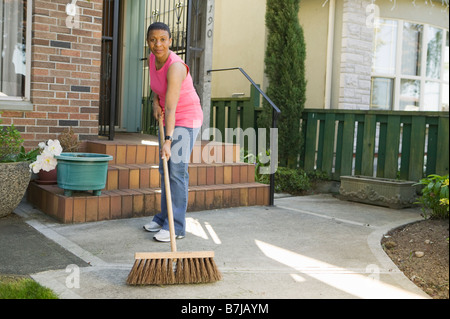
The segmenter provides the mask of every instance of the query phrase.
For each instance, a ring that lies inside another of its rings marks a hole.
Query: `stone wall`
[[[373,27],[368,20],[369,14],[365,10],[372,1],[358,0],[344,0],[343,7],[343,13],[342,46],[340,66],[339,109],[369,109],[370,103],[371,68],[372,64],[373,44]]]

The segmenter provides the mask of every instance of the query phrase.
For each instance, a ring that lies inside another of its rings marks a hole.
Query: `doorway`
[[[114,139],[114,127],[118,120],[118,115],[116,111],[117,99],[118,54],[119,26],[120,21],[119,17],[120,7],[120,0],[103,0],[102,38],[101,57],[100,92],[99,111],[99,136],[105,136],[112,140]]]
[[[149,48],[147,47],[146,34],[148,26],[154,22],[164,22],[170,26],[173,39],[172,50],[187,62],[190,68],[194,83],[201,100],[204,99],[206,72],[209,64],[204,61],[210,61],[212,53],[212,41],[211,37],[214,0],[103,0],[104,5],[102,49],[101,94],[100,102],[99,127],[100,135],[109,136],[110,140],[114,139],[114,131],[152,134],[156,134],[157,124],[152,115],[152,101],[148,65]],[[202,101],[205,112],[209,115],[209,101]],[[205,51],[205,44],[210,39],[209,49]]]
[[[148,26],[155,22],[162,22],[166,24],[170,27],[173,40],[171,50],[181,57],[186,63],[188,51],[188,37],[189,33],[188,22],[189,7],[190,1],[172,0],[167,0],[162,2],[159,0],[149,0],[146,2],[145,15],[145,30],[147,30]],[[144,41],[144,50],[142,59],[142,131],[147,134],[156,135],[158,125],[153,117],[152,106],[153,99],[150,84],[148,58],[150,51],[146,41]]]

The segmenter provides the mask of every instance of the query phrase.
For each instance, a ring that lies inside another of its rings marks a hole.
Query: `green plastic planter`
[[[94,196],[101,196],[101,190],[105,188],[106,183],[108,163],[113,159],[113,157],[105,154],[85,153],[61,153],[60,156],[55,156],[58,162],[57,167],[57,185],[64,190],[64,196],[72,196],[73,191],[85,191],[92,190]]]

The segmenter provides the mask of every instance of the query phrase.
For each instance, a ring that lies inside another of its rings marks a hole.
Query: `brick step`
[[[152,164],[159,163],[159,147],[156,139],[140,141],[108,141],[104,140],[88,141],[86,147],[86,151],[92,153],[107,154],[113,156],[113,160],[109,164]],[[203,141],[195,143],[191,158],[191,163],[240,163],[240,150],[239,145],[226,143],[220,143],[214,142]]]
[[[219,164],[201,164],[189,164],[189,186],[198,186],[220,184],[253,183],[255,181],[254,176],[254,165],[245,163]],[[109,165],[105,190],[129,189],[152,188],[160,187],[160,177],[158,165],[154,164],[127,164],[121,165],[116,164]]]
[[[40,185],[31,181],[27,193],[27,200],[37,208],[61,222],[66,224],[92,222],[106,220],[120,219],[137,217],[152,216],[160,211],[161,192],[159,188],[123,189],[103,191],[101,196],[93,196],[91,192],[76,192],[73,197],[64,197],[63,190],[56,185]],[[269,205],[269,185],[254,183],[240,183],[238,184],[229,184],[194,186],[189,186],[188,212],[244,206],[258,206]]]

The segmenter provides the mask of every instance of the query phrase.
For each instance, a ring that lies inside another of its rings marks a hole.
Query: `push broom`
[[[221,280],[221,274],[214,261],[214,251],[178,252],[176,245],[171,193],[167,159],[163,157],[163,165],[169,227],[170,237],[171,252],[149,252],[135,253],[135,261],[127,279],[127,284],[132,285],[159,285],[208,283]],[[161,117],[159,123],[161,146],[164,142],[164,129]]]

